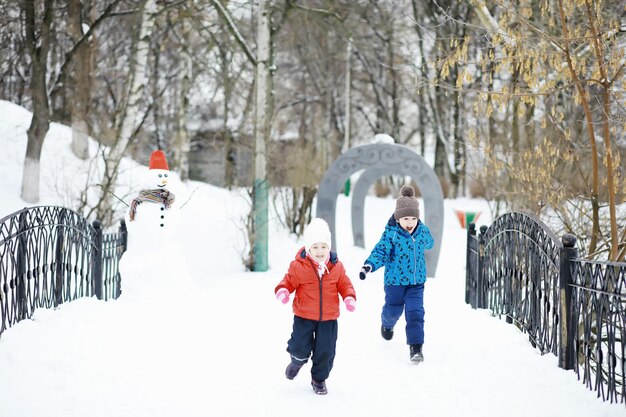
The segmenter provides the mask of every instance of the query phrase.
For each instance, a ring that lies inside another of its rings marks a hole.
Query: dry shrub
[[[374,187],[374,192],[376,196],[380,198],[389,196],[391,193],[391,187],[382,179],[380,179],[375,182]]]
[[[415,181],[411,181],[410,184],[413,188],[415,191],[415,196],[418,198],[422,196],[421,190],[420,189],[416,183]]]
[[[450,182],[447,178],[439,177],[439,180],[443,195],[444,199],[449,197],[450,191]]]
[[[309,141],[295,140],[293,141],[276,141],[272,143],[269,148],[270,154],[270,160],[268,164],[268,172],[270,183],[274,186],[301,187],[304,186],[317,186],[321,180],[324,173],[322,164],[317,154],[313,143]]]
[[[475,179],[470,179],[469,181],[468,188],[468,192],[470,197],[473,198],[486,198],[486,191],[485,187],[483,183]]]

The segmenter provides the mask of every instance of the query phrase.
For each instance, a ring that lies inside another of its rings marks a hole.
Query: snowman
[[[128,233],[127,250],[120,261],[120,272],[122,279],[122,296],[140,296],[144,298],[148,295],[163,294],[173,294],[186,280],[187,273],[185,267],[186,262],[181,250],[181,237],[179,236],[180,212],[179,202],[171,188],[174,182],[174,174],[170,172],[164,152],[156,149],[150,156],[149,168],[141,180],[139,193],[132,201],[126,216],[126,221]]]
[[[179,208],[176,196],[171,188],[174,173],[170,172],[164,152],[156,149],[150,156],[149,167],[140,184],[141,189],[136,197],[132,201],[127,216],[127,225],[129,229],[129,246],[132,240],[136,240],[132,244],[139,244],[144,251],[149,246],[158,245],[152,250],[158,250],[163,244],[162,238],[171,238],[176,234],[180,220]]]

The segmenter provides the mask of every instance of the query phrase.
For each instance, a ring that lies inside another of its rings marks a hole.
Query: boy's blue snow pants
[[[424,284],[403,286],[397,285],[384,285],[385,297],[385,303],[382,309],[381,318],[382,324],[385,328],[392,329],[396,324],[404,309],[406,322],[406,332],[407,344],[424,344],[424,317],[425,313],[423,304],[424,288]]]

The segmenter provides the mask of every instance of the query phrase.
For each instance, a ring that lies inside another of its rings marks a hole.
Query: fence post
[[[19,241],[17,253],[17,264],[16,268],[17,276],[16,288],[17,294],[17,317],[16,321],[20,321],[28,317],[27,306],[25,282],[27,279],[27,259],[28,237],[27,232],[28,226],[26,218],[28,213],[22,212],[19,217]]]
[[[478,261],[476,285],[476,308],[486,308],[486,303],[485,301],[486,295],[484,292],[484,286],[483,267],[485,239],[485,235],[488,228],[486,225],[480,227],[479,245],[478,252]]]
[[[121,236],[121,241],[124,253],[127,249],[128,235],[127,227],[124,219],[121,219],[120,224],[119,232]]]
[[[58,232],[56,239],[55,250],[54,286],[54,291],[55,307],[57,307],[63,303],[63,291],[65,283],[64,275],[65,269],[65,265],[63,261],[64,247],[65,210],[61,210],[59,221],[60,227],[57,228]]]
[[[94,252],[93,257],[94,264],[93,269],[93,284],[94,293],[99,300],[103,300],[103,279],[102,272],[103,270],[102,265],[103,259],[102,261],[103,238],[101,224],[97,219],[93,223],[94,232],[93,243]]]
[[[122,249],[120,254],[117,259],[118,268],[117,269],[117,284],[114,298],[117,299],[121,296],[121,282],[122,278],[119,269],[119,262],[123,253],[127,251],[128,236],[128,232],[126,224],[124,219],[121,219],[120,224],[119,232],[121,237],[121,243]]]
[[[562,238],[562,242],[563,246],[560,252],[559,289],[560,293],[560,326],[559,333],[560,337],[559,350],[559,367],[568,370],[574,369],[575,362],[574,349],[574,335],[573,326],[575,325],[572,315],[572,285],[573,281],[571,273],[571,261],[578,257],[578,251],[575,247],[576,241],[576,237],[570,234],[565,234]]]
[[[475,288],[473,288],[472,282],[475,282],[474,272],[472,266],[473,265],[472,258],[472,248],[474,241],[476,238],[476,226],[474,223],[470,223],[467,232],[466,255],[466,276],[465,299],[465,304],[471,304],[474,309],[475,307],[474,303],[475,297]]]

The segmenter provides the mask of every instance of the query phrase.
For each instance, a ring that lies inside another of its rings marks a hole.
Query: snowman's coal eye
[[[158,177],[161,178],[162,176],[162,174],[158,174]]]
[[[164,178],[165,176],[167,179],[168,175],[169,174],[164,174]]]

